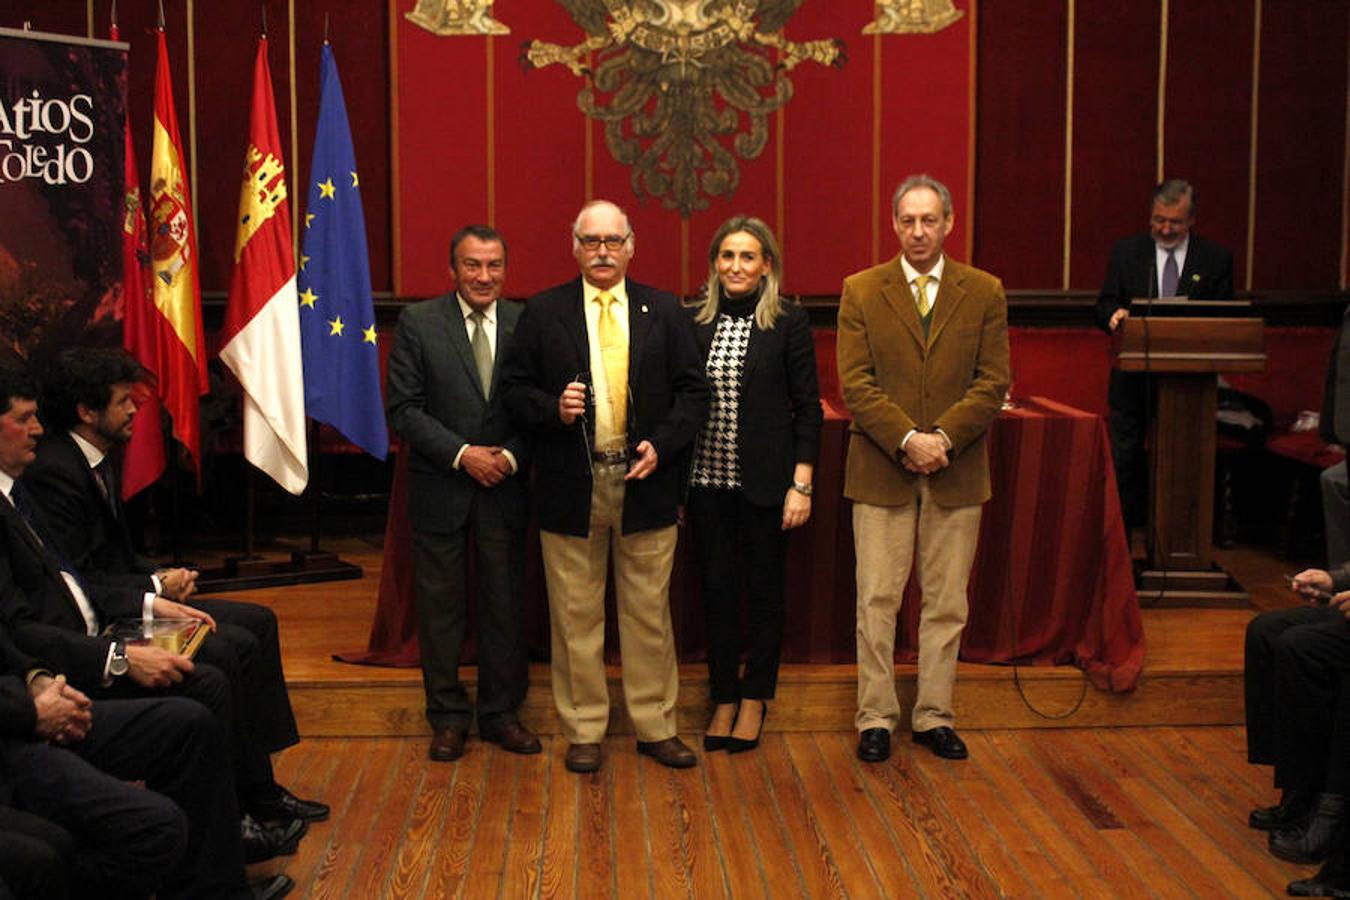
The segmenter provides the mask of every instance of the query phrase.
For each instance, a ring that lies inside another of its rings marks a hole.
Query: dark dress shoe
[[[601,761],[601,745],[597,743],[577,743],[569,745],[565,759],[565,766],[568,771],[581,774],[596,772],[600,767]]]
[[[1333,849],[1338,847],[1344,833],[1346,809],[1346,799],[1343,795],[1323,793],[1318,795],[1311,814],[1302,828],[1281,829],[1270,833],[1269,848],[1273,855],[1285,861],[1302,864],[1315,864],[1327,859]]]
[[[711,735],[705,734],[702,740],[703,749],[707,752],[714,752],[726,749],[730,736],[728,735]]]
[[[302,800],[283,787],[278,786],[279,794],[276,798],[253,804],[249,811],[254,818],[264,822],[288,822],[295,819],[302,819],[308,821],[323,821],[329,818],[331,807],[318,801]]]
[[[1316,795],[1313,791],[1298,789],[1288,789],[1283,792],[1279,803],[1272,806],[1256,808],[1249,815],[1248,823],[1251,828],[1268,831],[1301,826],[1311,811]]]
[[[539,738],[514,719],[479,729],[483,740],[497,745],[509,752],[526,755],[541,753],[542,747]]]
[[[867,729],[861,732],[857,752],[858,758],[866,762],[884,762],[889,758],[891,750],[890,745],[890,733],[886,728],[876,727]]]
[[[967,747],[954,729],[946,726],[935,728],[920,732],[912,732],[912,738],[915,743],[928,746],[931,751],[936,755],[943,758],[955,760],[966,759],[968,755]]]
[[[253,900],[279,900],[289,894],[295,885],[294,881],[285,874],[278,874],[274,876],[250,883],[249,887]]]
[[[450,762],[460,759],[464,752],[466,731],[463,727],[435,728],[429,748],[429,757],[432,761],[443,762]]]
[[[1309,878],[1293,881],[1287,887],[1287,893],[1292,896],[1305,897],[1350,897],[1350,862],[1343,851],[1332,854],[1316,874]]]
[[[754,739],[745,739],[732,736],[728,738],[726,748],[729,755],[748,751],[758,747],[768,713],[768,703],[761,701],[763,707],[759,731]]]
[[[673,768],[688,768],[696,765],[696,757],[693,751],[677,737],[672,737],[659,741],[649,742],[637,741],[637,752],[641,755],[649,756],[661,764]]]
[[[285,823],[273,825],[260,823],[248,814],[241,819],[241,836],[245,862],[249,864],[261,862],[280,856],[295,854],[301,840],[308,831],[308,822],[302,819],[295,819]]]

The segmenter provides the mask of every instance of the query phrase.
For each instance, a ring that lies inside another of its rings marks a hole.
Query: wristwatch
[[[112,651],[108,666],[109,674],[114,677],[121,677],[129,671],[129,663],[127,655],[125,641],[117,640],[113,643]]]
[[[813,484],[794,480],[792,484],[792,489],[800,493],[805,496],[810,497],[813,491]]]

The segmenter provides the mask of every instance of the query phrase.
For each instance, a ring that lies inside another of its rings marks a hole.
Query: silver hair
[[[900,202],[903,196],[912,190],[919,188],[927,188],[935,192],[941,198],[944,217],[950,219],[953,214],[953,203],[950,191],[944,184],[926,173],[921,173],[908,176],[896,189],[892,198],[892,213],[893,217],[897,214]]]

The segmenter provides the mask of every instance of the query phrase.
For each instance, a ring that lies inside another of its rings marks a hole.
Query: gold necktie
[[[934,276],[925,274],[917,276],[916,280],[917,290],[916,298],[918,310],[920,317],[924,317],[928,315],[932,307],[927,290],[927,287],[930,282],[936,280]]]
[[[597,446],[611,442],[626,444],[626,418],[628,362],[628,336],[620,326],[613,312],[614,298],[607,292],[600,292],[596,298],[600,305],[600,314],[598,320],[597,337],[603,366],[612,418],[612,435],[597,434]]]

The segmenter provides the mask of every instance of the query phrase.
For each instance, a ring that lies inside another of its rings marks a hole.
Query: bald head
[[[634,240],[627,214],[613,202],[597,200],[584,205],[573,225],[573,252],[584,279],[601,290],[611,289],[623,281],[627,267],[634,253]]]

